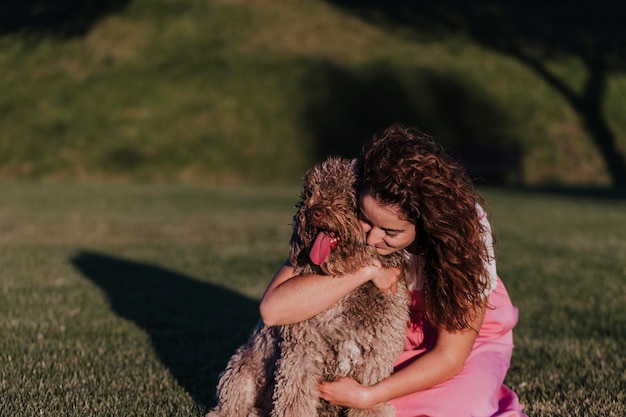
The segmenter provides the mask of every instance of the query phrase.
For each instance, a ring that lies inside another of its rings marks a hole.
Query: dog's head
[[[293,265],[301,268],[308,266],[314,271],[330,275],[340,275],[352,272],[367,264],[372,257],[366,245],[365,235],[359,222],[357,208],[356,174],[353,160],[331,157],[307,172],[304,179],[304,188],[293,219],[293,232],[290,244],[290,260]]]

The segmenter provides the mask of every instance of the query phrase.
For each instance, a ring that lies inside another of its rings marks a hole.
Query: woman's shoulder
[[[483,220],[487,222],[488,224],[487,213],[485,209],[484,209],[480,203],[476,202],[475,205],[477,213],[478,219],[482,222]]]

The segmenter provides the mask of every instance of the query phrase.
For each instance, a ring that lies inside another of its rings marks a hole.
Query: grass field
[[[0,414],[8,416],[61,415],[200,416],[213,402],[216,378],[235,348],[243,342],[257,319],[257,303],[266,284],[286,255],[292,213],[299,189],[292,187],[229,188],[132,185],[115,186],[9,183],[1,184],[0,227],[1,302],[0,308]],[[626,221],[626,199],[622,196],[563,194],[485,189],[498,237],[499,269],[520,312],[513,363],[507,381],[518,393],[530,416],[622,416],[626,414],[626,286],[626,240],[622,229]]]

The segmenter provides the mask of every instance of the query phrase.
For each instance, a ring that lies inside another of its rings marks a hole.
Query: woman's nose
[[[370,227],[369,229],[370,229],[367,235],[366,243],[371,246],[374,246],[375,244],[380,242],[384,233],[381,229],[378,229]]]

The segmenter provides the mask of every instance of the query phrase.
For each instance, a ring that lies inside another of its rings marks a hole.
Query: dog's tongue
[[[317,237],[310,251],[309,255],[312,262],[319,266],[323,264],[329,255],[332,248],[332,238],[324,232],[320,232]]]

